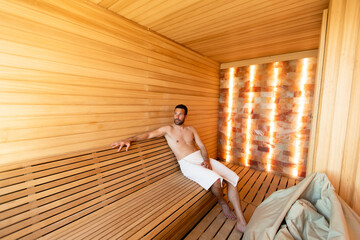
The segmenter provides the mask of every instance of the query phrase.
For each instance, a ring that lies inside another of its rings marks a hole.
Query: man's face
[[[186,115],[185,116],[185,111],[184,109],[176,108],[174,112],[174,123],[177,125],[182,125],[184,123]]]

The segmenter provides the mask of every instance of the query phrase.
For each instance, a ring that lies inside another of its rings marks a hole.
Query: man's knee
[[[221,183],[220,179],[217,179],[212,186],[213,187],[217,188],[221,188]]]

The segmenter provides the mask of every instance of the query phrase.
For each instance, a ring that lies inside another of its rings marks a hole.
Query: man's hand
[[[212,170],[212,169],[211,165],[209,161],[204,161],[201,163],[201,167],[202,166],[208,169]]]
[[[127,152],[131,144],[131,141],[127,140],[122,140],[124,141],[115,142],[111,144],[111,146],[112,148],[119,147],[118,151],[116,152],[120,152],[123,146],[126,146],[126,149],[125,149]]]

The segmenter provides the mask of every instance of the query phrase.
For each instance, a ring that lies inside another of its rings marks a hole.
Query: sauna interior
[[[194,126],[206,146],[209,156],[230,164],[301,181],[305,177],[314,172],[326,173],[337,193],[359,216],[360,207],[360,0],[285,0],[245,0],[213,1],[209,0],[30,0],[5,0],[0,2],[0,154],[1,209],[0,236],[10,240],[14,236],[30,240],[42,235],[31,235],[31,222],[36,220],[36,216],[20,221],[20,215],[6,213],[17,206],[35,205],[25,211],[35,211],[37,201],[20,202],[20,197],[11,197],[25,190],[28,197],[34,194],[30,185],[14,190],[9,179],[10,169],[19,169],[19,177],[32,173],[31,166],[43,159],[69,156],[78,152],[107,147],[113,142],[172,123],[174,106],[184,103],[190,109],[185,123]],[[14,228],[14,235],[9,235],[8,228]],[[23,221],[30,221],[24,228]]]

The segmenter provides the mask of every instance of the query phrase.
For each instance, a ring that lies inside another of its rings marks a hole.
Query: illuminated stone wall
[[[226,160],[226,143],[230,142],[230,161],[237,164],[250,166],[262,170],[268,170],[288,175],[297,175],[301,177],[305,177],[307,155],[309,142],[316,67],[316,58],[308,58],[307,61],[303,59],[274,63],[255,65],[255,72],[251,82],[250,66],[234,68],[233,106],[231,115],[232,131],[228,142],[227,136],[229,84],[229,69],[223,69],[220,73],[220,98],[218,159]]]

